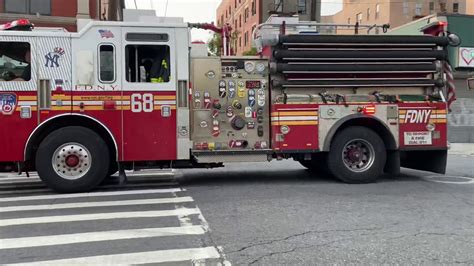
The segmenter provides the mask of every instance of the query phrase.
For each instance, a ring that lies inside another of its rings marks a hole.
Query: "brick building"
[[[120,14],[124,5],[123,0],[35,0],[0,0],[0,23],[4,23],[22,18],[28,19],[37,26],[50,27],[63,27],[70,31],[77,31],[77,19],[89,19],[116,20],[121,18]]]
[[[296,14],[300,15],[300,20],[307,21],[318,21],[320,17],[320,6],[321,0],[223,0],[217,9],[216,16],[217,24],[220,25],[227,23],[231,25],[234,33],[237,33],[232,44],[233,48],[237,55],[242,55],[245,51],[249,51],[252,47],[252,33],[256,26],[266,21],[271,14],[279,13]]]
[[[344,0],[342,10],[334,15],[322,17],[322,22],[341,24],[350,24],[354,25],[357,21],[360,24],[389,24],[394,28],[429,15],[433,14],[446,12],[458,14],[467,14],[474,15],[474,0],[420,0],[416,1],[410,0],[382,0],[372,1]],[[338,34],[352,34],[354,30],[347,30],[339,28],[337,31]],[[377,33],[376,30],[371,33]]]

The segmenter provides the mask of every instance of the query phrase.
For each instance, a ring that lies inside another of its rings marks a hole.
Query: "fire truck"
[[[444,34],[443,26],[432,36],[324,35],[309,26],[299,30],[283,23],[279,26],[264,24],[257,27],[255,37],[260,56],[208,56],[206,51],[190,49],[190,25],[178,19],[148,19],[118,22],[88,21],[75,33],[53,28],[35,28],[25,19],[2,25],[0,33],[1,76],[0,81],[0,172],[37,172],[46,185],[59,192],[79,192],[92,190],[106,178],[118,171],[123,177],[125,169],[168,168],[215,168],[231,162],[265,162],[273,160],[294,159],[313,172],[326,172],[346,183],[372,183],[384,173],[398,173],[401,166],[441,173],[445,173],[448,147],[447,136],[446,70],[447,46],[460,44],[457,36]]]

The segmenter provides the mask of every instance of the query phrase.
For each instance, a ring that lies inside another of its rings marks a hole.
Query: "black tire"
[[[328,155],[328,168],[334,176],[344,182],[354,184],[358,184],[375,182],[383,173],[386,160],[386,149],[383,141],[378,134],[370,129],[363,127],[354,126],[347,128],[336,134],[331,144],[330,151]]]
[[[314,167],[313,166],[311,162],[311,160],[298,160],[298,161],[301,165],[309,170],[310,170]]]
[[[118,165],[116,161],[111,161],[107,175],[109,177],[118,172],[119,168],[118,170]]]
[[[36,154],[36,168],[40,177],[49,187],[58,192],[65,193],[82,192],[86,192],[91,190],[101,183],[106,176],[110,168],[110,159],[109,150],[103,139],[93,131],[87,128],[76,126],[69,126],[57,130],[48,135],[41,143]],[[76,150],[84,152],[74,158],[77,167],[73,166],[67,170],[62,168],[71,167],[61,158],[68,154],[70,146],[74,154]],[[70,169],[79,173],[75,176],[71,176],[63,177],[62,174],[67,175]],[[87,160],[81,160],[88,158],[88,163],[83,163]],[[54,166],[52,162],[56,162]]]
[[[331,175],[329,169],[328,171],[327,162],[327,154],[325,153],[314,153],[316,154],[312,154],[312,156],[311,160],[298,160],[298,162],[310,172],[317,175],[325,175],[323,176]]]

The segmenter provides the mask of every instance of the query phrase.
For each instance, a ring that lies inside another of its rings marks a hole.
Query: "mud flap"
[[[432,150],[430,151],[401,151],[400,154],[401,166],[404,167],[419,170],[427,171],[441,174],[445,174],[446,170],[447,162],[448,150]]]
[[[400,173],[400,152],[397,150],[387,150],[387,160],[385,165],[384,172],[391,175],[399,175]]]

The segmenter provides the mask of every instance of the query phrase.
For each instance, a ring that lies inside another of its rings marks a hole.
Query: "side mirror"
[[[447,37],[448,37],[449,45],[453,47],[456,47],[460,45],[461,43],[461,38],[457,35],[453,33],[449,33]]]
[[[474,78],[468,78],[467,81],[468,89],[470,90],[474,90]]]

